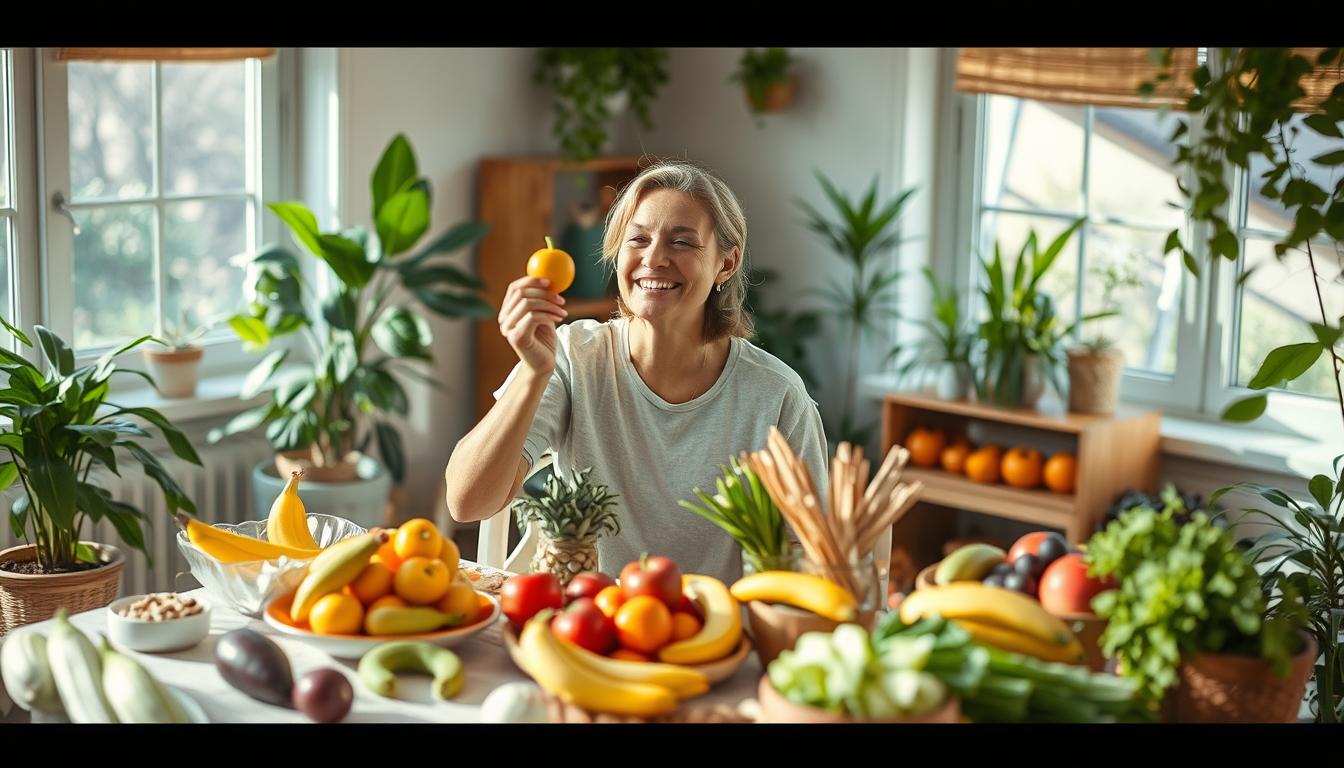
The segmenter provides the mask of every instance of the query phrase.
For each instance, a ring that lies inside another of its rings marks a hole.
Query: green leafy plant
[[[173,350],[177,350],[192,347],[212,327],[212,323],[206,323],[193,327],[189,321],[187,311],[183,309],[178,322],[165,321],[164,326],[162,344]]]
[[[343,462],[351,450],[365,450],[375,437],[380,455],[398,484],[405,479],[405,461],[400,432],[391,419],[409,414],[409,400],[400,379],[409,374],[437,386],[433,379],[410,365],[414,362],[433,364],[429,323],[411,308],[417,304],[445,318],[484,318],[495,312],[481,297],[484,286],[476,276],[434,257],[473,245],[485,235],[489,225],[473,221],[456,225],[412,255],[406,255],[429,229],[430,191],[428,180],[420,176],[413,148],[400,133],[388,145],[371,177],[374,233],[361,226],[325,234],[319,230],[315,215],[298,201],[267,204],[312,256],[325,263],[334,275],[334,289],[319,301],[304,278],[298,258],[283,246],[268,246],[252,259],[254,279],[249,307],[228,321],[248,350],[266,350],[275,339],[300,332],[308,345],[309,361],[290,374],[276,377],[290,350],[271,350],[246,377],[240,396],[248,399],[277,377],[270,403],[242,413],[209,435],[210,441],[265,425],[267,437],[278,451],[309,449],[314,463],[326,467]]]
[[[571,480],[565,481],[553,473],[546,478],[542,495],[536,498],[519,498],[511,504],[519,532],[525,533],[528,523],[535,522],[540,532],[553,541],[591,541],[606,533],[616,535],[621,531],[617,495],[608,493],[607,486],[590,481],[591,467],[576,472]]]
[[[864,197],[851,200],[818,170],[815,174],[838,217],[829,219],[803,200],[796,201],[806,214],[805,226],[820,235],[849,268],[849,280],[834,280],[825,288],[812,291],[825,302],[847,331],[847,366],[838,428],[826,425],[836,440],[860,444],[868,443],[874,425],[856,425],[852,410],[858,368],[861,333],[879,330],[881,322],[896,317],[896,284],[900,277],[899,270],[888,268],[879,257],[904,241],[900,228],[899,218],[915,188],[905,190],[879,206],[877,198],[877,178],[873,179]]]
[[[732,457],[729,467],[721,467],[722,475],[716,482],[718,493],[711,497],[696,487],[693,492],[700,501],[700,505],[684,500],[677,501],[680,506],[710,521],[733,537],[742,548],[744,557],[757,572],[780,569],[790,558],[792,547],[787,527],[779,510],[755,473]]]
[[[1267,525],[1269,531],[1251,540],[1249,554],[1261,566],[1261,586],[1271,602],[1270,616],[1287,609],[1296,610],[1291,601],[1284,602],[1284,595],[1300,595],[1305,605],[1309,630],[1314,635],[1321,653],[1320,663],[1315,666],[1316,689],[1310,694],[1310,704],[1318,722],[1339,722],[1344,720],[1344,655],[1339,646],[1344,623],[1344,454],[1334,458],[1335,478],[1319,473],[1308,482],[1308,491],[1316,506],[1302,505],[1280,490],[1255,483],[1241,483],[1216,491],[1211,497],[1212,503],[1231,491],[1245,491],[1256,494],[1282,511],[1276,514],[1257,509],[1244,509],[1241,522],[1259,522]]]
[[[897,376],[903,380],[913,376],[917,377],[917,386],[924,383],[923,378],[937,373],[936,363],[951,364],[968,371],[972,363],[972,354],[977,336],[975,331],[968,328],[961,313],[959,298],[954,290],[946,289],[939,285],[932,271],[926,267],[922,272],[931,289],[931,319],[917,318],[911,320],[927,332],[926,337],[911,345],[895,345],[887,357],[888,361],[895,360]]]
[[[648,109],[658,91],[669,78],[665,66],[667,51],[661,48],[542,48],[538,55],[534,76],[536,81],[551,89],[554,115],[553,134],[559,140],[565,157],[578,163],[600,155],[607,141],[606,124],[612,115],[609,100],[625,93],[630,107],[646,131],[654,129]]]
[[[152,563],[144,538],[145,513],[134,505],[112,499],[110,492],[88,481],[95,465],[118,474],[117,449],[131,456],[160,487],[170,515],[179,509],[195,515],[195,506],[157,457],[135,439],[151,436],[133,417],[159,429],[175,455],[198,466],[202,463],[188,439],[158,411],[147,407],[125,407],[107,401],[112,376],[121,373],[136,374],[155,384],[149,376],[137,371],[117,368],[113,361],[122,353],[154,339],[147,335],[106,353],[95,363],[76,368],[74,352],[58,335],[40,325],[33,328],[48,365],[45,374],[23,357],[0,346],[0,366],[8,375],[8,386],[0,392],[0,414],[12,422],[9,430],[0,435],[0,442],[10,459],[0,465],[0,491],[20,480],[26,494],[11,508],[10,523],[14,535],[35,546],[37,565],[45,572],[69,570],[81,563],[97,562],[94,551],[80,542],[85,523],[96,524],[106,518],[129,547],[143,552]],[[33,346],[26,334],[0,318],[11,335],[27,347]]]
[[[1117,316],[1119,308],[1115,298],[1116,293],[1123,289],[1135,289],[1142,288],[1144,284],[1138,273],[1129,264],[1120,262],[1108,262],[1105,266],[1092,270],[1099,277],[1102,287],[1101,300],[1102,316]],[[1105,335],[1104,331],[1098,324],[1098,331],[1093,335],[1083,340],[1082,345],[1089,353],[1097,354],[1112,349],[1115,345],[1115,340]]]
[[[1183,659],[1201,653],[1237,654],[1269,660],[1278,674],[1286,675],[1291,657],[1300,650],[1295,631],[1302,616],[1290,610],[1296,597],[1288,596],[1282,610],[1271,616],[1252,559],[1238,547],[1232,533],[1216,525],[1205,512],[1195,512],[1184,526],[1175,520],[1173,508],[1136,507],[1127,511],[1088,541],[1085,556],[1090,576],[1116,578],[1119,588],[1098,594],[1093,600],[1093,610],[1108,622],[1101,639],[1103,653],[1120,661],[1123,674],[1139,681],[1147,699],[1156,706],[1177,679],[1177,670]]]
[[[795,311],[787,309],[770,310],[765,307],[760,294],[762,288],[775,279],[776,273],[772,270],[748,267],[747,290],[743,308],[754,318],[755,344],[777,357],[798,373],[808,387],[814,389],[818,386],[819,381],[807,356],[806,341],[820,330],[820,317],[818,313],[808,310]]]
[[[741,83],[746,89],[753,114],[758,116],[757,122],[759,126],[765,125],[758,117],[765,109],[766,90],[773,84],[789,82],[794,61],[787,48],[768,48],[759,50],[747,48],[738,60],[736,69],[728,80]]]

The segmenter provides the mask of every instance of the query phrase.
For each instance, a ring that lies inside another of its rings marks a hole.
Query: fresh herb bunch
[[[679,500],[678,504],[715,524],[734,538],[742,548],[744,557],[756,571],[777,569],[780,562],[786,562],[790,552],[791,544],[787,527],[779,510],[755,473],[732,458],[730,467],[721,467],[723,476],[715,481],[719,493],[712,497],[697,488],[693,491],[703,504]]]

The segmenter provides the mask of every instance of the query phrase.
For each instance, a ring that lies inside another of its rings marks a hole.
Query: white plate
[[[500,607],[497,597],[477,590],[478,595],[489,602],[490,610],[487,616],[470,625],[423,634],[375,637],[362,635],[324,635],[293,626],[275,615],[282,609],[276,605],[291,598],[287,595],[271,601],[263,612],[263,618],[266,624],[286,637],[298,639],[337,658],[356,659],[382,643],[390,641],[422,641],[445,647],[450,647],[493,625],[500,617]]]

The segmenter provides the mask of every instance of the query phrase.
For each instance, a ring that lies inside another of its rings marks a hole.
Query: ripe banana
[[[62,713],[63,709],[48,662],[46,637],[35,631],[27,630],[11,632],[0,647],[0,680],[14,702],[26,710],[54,714]]]
[[[978,581],[985,577],[994,567],[1006,561],[1006,553],[998,547],[981,543],[973,543],[959,548],[943,559],[936,570],[934,580],[937,585],[943,585],[956,581]]]
[[[777,603],[783,603],[807,610],[837,622],[848,622],[855,618],[858,603],[850,592],[830,581],[815,575],[784,571],[763,571],[741,578],[730,588],[731,595],[740,602],[755,600]]]
[[[396,673],[407,671],[423,672],[432,676],[434,695],[440,699],[449,699],[461,690],[464,680],[464,668],[458,656],[448,649],[421,641],[395,641],[381,644],[366,653],[358,662],[358,674],[363,684],[376,694],[392,697],[394,693],[396,684]]]
[[[309,564],[307,572],[296,593],[290,611],[291,616],[297,623],[306,620],[311,609],[318,599],[347,585],[357,577],[368,564],[370,558],[387,538],[386,530],[375,528],[368,532],[342,540],[321,551]]]
[[[298,484],[303,472],[299,470],[292,473],[281,493],[275,500],[270,510],[267,522],[267,539],[274,543],[304,549],[318,549],[319,547],[308,529],[306,512],[303,503],[298,494]]]
[[[987,586],[976,582],[955,582],[951,584],[913,591],[900,604],[901,619],[907,623],[912,623],[925,616],[937,614],[952,620],[966,619],[1029,635],[1050,646],[1065,647],[1077,641],[1067,625],[1044,610],[1037,601],[1014,591]]]
[[[104,693],[102,681],[102,667],[98,652],[89,639],[70,623],[66,609],[61,607],[56,614],[54,627],[48,639],[47,648],[48,660],[57,689],[66,712],[73,723],[117,723],[117,718]]]
[[[742,630],[739,604],[725,585],[713,577],[695,574],[685,574],[683,578],[683,592],[702,607],[705,619],[700,631],[690,638],[669,644],[660,650],[658,655],[661,661],[673,664],[693,665],[713,661],[724,657],[736,650],[741,640]]]
[[[179,512],[175,514],[175,518],[181,527],[185,529],[191,543],[208,555],[224,563],[234,563],[277,559],[282,556],[297,560],[314,559],[323,549],[302,549],[237,534],[218,528]]]
[[[559,649],[572,660],[600,675],[617,680],[661,686],[670,689],[679,700],[705,694],[709,689],[708,678],[701,672],[674,664],[654,662],[628,661],[601,656],[562,638],[556,638]]]
[[[177,702],[150,673],[134,660],[114,650],[104,637],[101,657],[103,665],[102,680],[103,689],[110,705],[121,723],[153,724],[158,723],[186,723],[190,720]]]
[[[524,626],[519,642],[519,646],[526,671],[539,685],[566,702],[590,711],[641,717],[651,717],[669,713],[677,707],[677,697],[670,688],[649,683],[634,682],[608,677],[574,661],[562,649],[549,626],[551,610],[543,610]]]
[[[456,627],[466,622],[465,613],[444,613],[433,608],[420,606],[408,607],[385,606],[369,611],[365,618],[365,633],[376,636],[417,634],[431,632],[446,627]]]
[[[1076,638],[1066,646],[1043,642],[1036,637],[1013,630],[1005,629],[996,625],[965,619],[957,619],[954,621],[979,642],[1005,650],[1050,662],[1077,663],[1084,661],[1083,648]]]

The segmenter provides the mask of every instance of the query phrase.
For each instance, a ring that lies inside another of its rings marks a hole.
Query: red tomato
[[[587,571],[575,575],[565,589],[566,602],[571,602],[581,597],[595,598],[602,589],[609,586],[615,586],[616,582],[613,578],[600,572]]]
[[[656,598],[670,610],[675,610],[680,606],[682,598],[682,574],[680,568],[669,558],[661,556],[646,557],[625,566],[621,573],[620,580],[621,591],[627,601],[642,594]]]
[[[551,628],[555,635],[597,654],[606,654],[615,645],[616,629],[612,620],[606,616],[591,598],[581,597],[576,599],[562,612],[552,620]]]
[[[1047,612],[1057,615],[1082,614],[1093,614],[1091,603],[1093,596],[1117,587],[1111,579],[1103,580],[1087,576],[1087,566],[1083,561],[1083,554],[1071,553],[1062,556],[1048,566],[1041,577],[1038,593],[1040,603]]]
[[[561,609],[564,604],[564,593],[559,581],[549,572],[513,575],[502,584],[500,596],[501,609],[514,628],[520,631],[525,623],[544,608]]]

